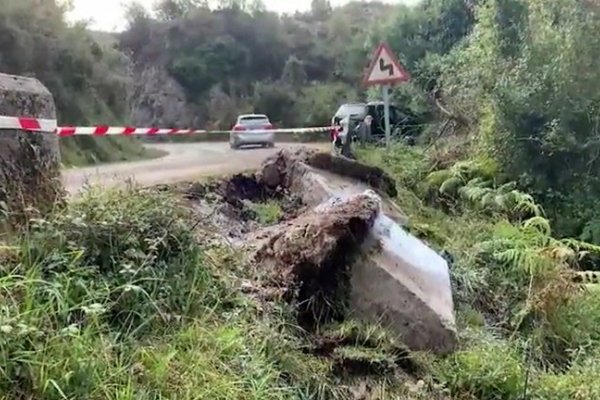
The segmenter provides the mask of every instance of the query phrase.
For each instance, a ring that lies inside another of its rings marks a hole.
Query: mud
[[[344,313],[341,308],[348,293],[349,275],[349,267],[360,250],[360,246],[367,236],[380,209],[380,204],[375,197],[366,194],[354,197],[350,201],[317,211],[312,210],[270,231],[266,240],[257,246],[255,261],[270,272],[278,285],[287,288],[287,301],[292,301],[298,305],[298,322],[309,329],[316,325],[339,317]]]
[[[310,166],[336,174],[345,177],[351,178],[364,183],[379,192],[393,198],[397,196],[396,182],[380,168],[366,165],[356,161],[339,157],[335,157],[330,154],[314,152],[306,158],[306,163]]]
[[[190,185],[183,191],[196,211],[199,220],[210,224],[231,243],[243,249],[254,261],[253,266],[261,274],[261,283],[251,283],[246,289],[256,299],[285,300],[294,306],[298,323],[309,333],[324,323],[341,321],[350,315],[366,321],[382,323],[413,350],[430,350],[442,354],[453,350],[456,342],[452,297],[446,261],[402,228],[405,217],[389,197],[396,195],[395,182],[382,171],[356,162],[308,150],[292,152],[283,149],[266,160],[257,174],[239,174],[223,180]],[[276,219],[264,217],[270,215],[272,201],[283,211]],[[353,369],[366,365],[358,363],[341,367]],[[269,202],[264,208],[257,208],[255,204]],[[264,218],[257,218],[259,211]]]
[[[294,151],[283,150],[265,160],[257,176],[259,180],[269,187],[276,187],[280,186],[293,189],[294,185],[294,173],[298,175],[298,169],[302,169],[302,164],[343,177],[350,178],[366,184],[371,188],[381,194],[392,198],[397,196],[396,182],[380,168],[371,166],[349,159],[335,156],[312,149],[301,149]]]
[[[256,213],[250,208],[251,203],[263,203],[269,201],[276,201],[281,207],[283,214],[280,220],[275,222],[283,222],[298,215],[303,206],[301,199],[282,188],[270,188],[259,181],[255,174],[237,174],[224,179],[207,182],[182,183],[177,186],[177,190],[188,200],[198,219],[203,221],[203,225],[211,225],[221,235],[233,244],[241,244],[247,235],[262,228],[257,219]]]

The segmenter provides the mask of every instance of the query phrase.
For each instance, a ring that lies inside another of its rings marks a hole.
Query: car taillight
[[[247,129],[244,126],[240,125],[235,125],[233,128],[234,131],[244,131]]]
[[[265,125],[264,128],[266,130],[271,130],[273,129],[273,125],[269,123],[270,124]]]

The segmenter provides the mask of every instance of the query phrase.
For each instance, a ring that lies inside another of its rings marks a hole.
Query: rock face
[[[2,130],[0,134],[0,201],[4,202],[16,224],[26,218],[28,209],[34,208],[41,212],[51,209],[57,199],[63,196],[62,184],[60,180],[60,155],[57,135],[50,133],[29,133],[16,130]],[[56,119],[55,105],[52,94],[37,79],[0,74],[0,115],[31,117],[46,119]]]
[[[134,73],[134,86],[130,98],[131,122],[137,126],[176,127],[186,128],[196,126],[198,115],[187,102],[184,89],[168,73],[164,67],[145,67]]]
[[[272,229],[258,254],[264,259],[269,257],[279,262],[279,268],[301,271],[309,264],[316,271],[326,268],[328,276],[334,276],[334,272],[347,266],[350,276],[349,290],[350,306],[356,317],[376,323],[382,323],[399,335],[406,345],[415,350],[428,350],[442,354],[452,351],[456,344],[456,334],[452,293],[447,262],[425,244],[404,230],[400,225],[405,219],[385,196],[385,192],[391,192],[391,179],[380,170],[360,164],[341,169],[337,167],[348,160],[325,159],[330,155],[318,156],[318,165],[352,176],[353,180],[311,167],[307,163],[315,160],[314,154],[293,154],[283,151],[265,162],[259,176],[266,185],[285,187],[300,196],[312,210],[292,221]],[[350,232],[355,240],[346,240],[343,232]],[[362,176],[357,171],[362,171],[366,174]],[[380,191],[377,195],[371,188]],[[340,256],[351,254],[351,258]]]

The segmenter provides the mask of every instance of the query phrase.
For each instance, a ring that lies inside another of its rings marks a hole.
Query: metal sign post
[[[365,86],[381,85],[383,94],[384,106],[384,115],[385,133],[386,147],[389,148],[391,144],[390,107],[389,93],[390,89],[390,85],[410,80],[410,75],[397,59],[389,46],[385,43],[381,43],[375,52],[370,66],[364,79]]]
[[[390,116],[389,105],[390,107],[389,94],[390,85],[384,85],[382,86],[384,105],[384,117],[385,133],[385,137],[386,147],[389,148],[391,144],[391,135]]]

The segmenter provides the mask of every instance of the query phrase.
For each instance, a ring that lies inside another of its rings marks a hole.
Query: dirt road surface
[[[101,165],[90,167],[69,169],[63,170],[63,180],[65,187],[70,193],[75,194],[87,183],[108,186],[119,185],[131,180],[143,185],[170,183],[209,176],[229,174],[258,168],[265,158],[283,148],[295,148],[303,146],[322,148],[327,148],[328,144],[320,143],[316,144],[284,143],[278,143],[274,149],[252,148],[237,150],[230,149],[228,143],[186,143],[184,144],[153,144],[148,147],[165,151],[169,154],[159,159]]]

